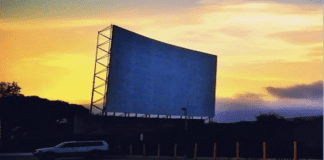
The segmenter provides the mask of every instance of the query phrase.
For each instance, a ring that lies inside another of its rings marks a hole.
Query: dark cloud
[[[218,122],[225,123],[229,123],[243,121],[256,121],[255,116],[261,113],[263,114],[276,113],[285,117],[290,118],[302,116],[308,116],[323,115],[323,99],[318,99],[314,100],[308,99],[280,99],[274,102],[262,100],[263,95],[252,93],[241,94],[237,95],[235,99],[229,98],[216,99],[215,115],[214,120]],[[322,80],[321,82],[316,82],[323,84]]]
[[[215,110],[224,111],[230,111],[236,110],[244,111],[259,110],[263,107],[259,107],[262,105],[263,101],[261,98],[262,95],[257,94],[253,93],[247,93],[243,94],[238,94],[235,99],[227,98],[223,99],[219,99],[217,102],[217,109]]]
[[[319,81],[308,85],[303,84],[301,85],[296,85],[291,87],[285,88],[280,88],[268,87],[265,89],[269,92],[268,93],[276,97],[281,98],[303,99],[323,99],[323,81]]]
[[[235,99],[227,98],[221,99],[217,99],[216,102],[217,106],[216,104],[215,116],[214,120],[220,122],[224,122],[224,123],[228,122],[249,121],[254,121],[256,117],[253,117],[261,112],[262,113],[269,112],[270,108],[264,105],[264,101],[261,98],[263,95],[252,93],[246,93],[244,94],[238,94]]]
[[[246,93],[244,94],[237,94],[236,97],[235,101],[241,102],[245,103],[243,102],[257,102],[259,103],[263,101],[263,100],[260,98],[264,96],[260,94],[250,93]]]

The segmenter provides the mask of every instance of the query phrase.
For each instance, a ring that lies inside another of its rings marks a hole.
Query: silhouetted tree
[[[62,101],[53,101],[43,98],[36,96],[7,96],[0,99],[0,118],[2,121],[2,129],[3,133],[2,138],[6,140],[4,147],[15,143],[13,141],[19,142],[19,146],[18,144],[13,145],[14,148],[24,147],[29,149],[33,143],[43,144],[46,138],[53,138],[53,142],[58,137],[71,136],[73,133],[73,129],[74,115],[89,115],[89,110],[81,105],[74,104],[70,104],[66,102]],[[13,135],[14,139],[11,138]]]
[[[255,117],[258,122],[278,122],[282,120],[285,120],[285,117],[273,112],[271,112],[267,114],[260,114],[255,116]]]
[[[16,95],[17,96],[22,96],[22,94],[20,94],[20,92],[21,88],[18,86],[17,82],[11,82],[13,83],[8,82],[5,82],[1,81],[0,84],[0,98]]]

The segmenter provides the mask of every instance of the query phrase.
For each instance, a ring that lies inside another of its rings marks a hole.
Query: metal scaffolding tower
[[[96,50],[95,63],[94,73],[93,80],[92,93],[90,107],[90,114],[93,114],[93,108],[94,108],[100,111],[102,115],[106,115],[106,101],[108,85],[109,65],[110,59],[112,35],[112,25],[108,26],[102,30],[98,31],[97,40]],[[102,104],[101,108],[100,104]]]

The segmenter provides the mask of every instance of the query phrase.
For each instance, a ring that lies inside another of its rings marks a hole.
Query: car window
[[[93,146],[102,146],[104,144],[101,142],[89,142],[88,145]]]
[[[65,148],[76,147],[82,147],[97,146],[103,146],[103,143],[101,142],[75,142],[73,143],[67,143],[62,145],[61,148]]]
[[[65,144],[64,144],[60,147],[63,148],[67,148],[71,146],[71,143],[67,143]]]
[[[80,148],[81,147],[85,147],[96,146],[102,146],[103,145],[102,142],[81,142],[83,143],[79,143]]]
[[[82,142],[80,142],[75,145],[78,147],[87,147],[86,143]]]
[[[74,147],[78,147],[77,143],[67,143],[63,145],[62,144],[61,148],[67,148]]]

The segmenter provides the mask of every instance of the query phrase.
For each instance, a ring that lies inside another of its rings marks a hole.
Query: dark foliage
[[[285,121],[285,120],[284,116],[279,115],[279,114],[272,112],[271,112],[267,114],[260,114],[255,116],[255,117],[257,121],[258,122],[265,123],[269,123],[280,122]]]
[[[70,116],[76,114],[85,114],[89,113],[88,109],[87,109],[80,105],[73,104],[69,104],[69,103],[57,100],[58,101],[49,101],[51,100],[41,98],[37,96],[20,97],[14,96],[7,96],[9,97],[4,97],[0,99],[0,117],[11,117],[17,115],[33,115],[38,116],[42,115],[48,117],[67,118],[65,117]]]
[[[23,96],[20,92],[21,88],[18,86],[17,82],[11,82],[13,83],[7,82],[5,82],[1,81],[0,84],[0,98],[11,96]]]
[[[70,104],[66,102],[60,101],[52,101],[34,96],[22,97],[24,96],[8,96],[0,98],[0,120],[2,121],[2,125],[1,129],[2,131],[3,145],[8,146],[4,149],[13,150],[14,148],[19,150],[19,147],[27,147],[32,148],[32,145],[37,145],[37,142],[40,142],[50,137],[57,137],[61,136],[72,135],[73,131],[73,125],[74,115],[85,115],[89,114],[89,110],[80,105]]]

